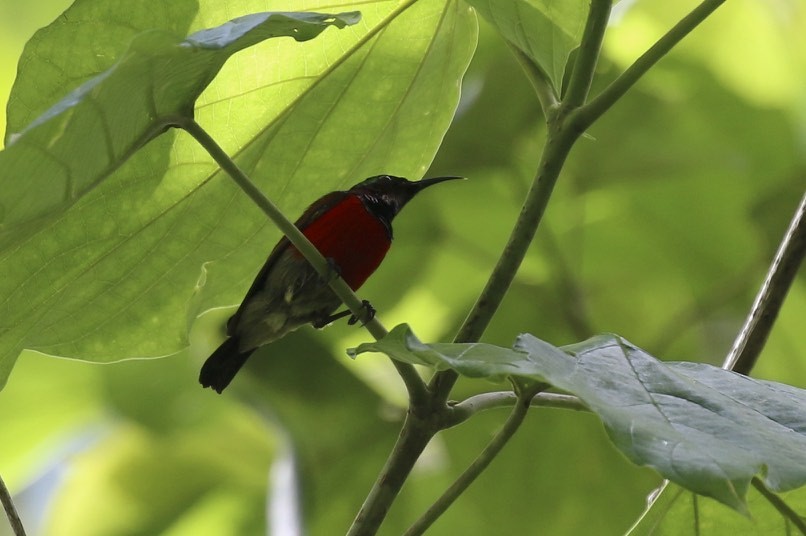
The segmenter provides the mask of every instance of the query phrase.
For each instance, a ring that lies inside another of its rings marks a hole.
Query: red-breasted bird
[[[211,387],[220,394],[255,350],[308,323],[321,328],[334,320],[350,315],[349,311],[333,315],[341,302],[311,265],[284,236],[274,248],[248,291],[239,308],[227,323],[227,340],[204,362],[199,380],[203,387]],[[391,222],[405,204],[426,187],[459,177],[440,177],[413,182],[403,178],[386,175],[370,177],[347,190],[331,192],[314,202],[302,215],[295,224],[320,252],[353,290],[357,290],[378,267],[389,249],[393,235]],[[371,306],[364,302],[372,314]]]

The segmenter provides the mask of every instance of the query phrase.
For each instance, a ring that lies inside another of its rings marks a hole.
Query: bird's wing
[[[227,334],[233,337],[246,305],[254,295],[264,288],[267,277],[278,259],[290,245],[289,241],[284,235],[275,246],[247,292],[238,309],[227,322]],[[346,191],[336,191],[327,194],[309,206],[295,223],[296,228],[303,230],[348,195]]]

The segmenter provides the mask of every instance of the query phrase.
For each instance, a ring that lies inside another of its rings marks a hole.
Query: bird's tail
[[[220,394],[230,383],[236,374],[245,363],[248,358],[255,350],[251,349],[244,352],[239,351],[239,342],[237,337],[230,337],[222,343],[206,361],[202,367],[199,378],[199,381],[203,387],[211,387]]]

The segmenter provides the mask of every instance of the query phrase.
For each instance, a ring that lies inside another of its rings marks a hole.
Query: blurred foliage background
[[[722,363],[806,183],[806,9],[801,1],[731,0],[654,69],[577,144],[565,168],[545,221],[510,293],[483,340],[509,346],[519,332],[531,332],[555,344],[571,343],[602,331],[617,332],[662,359]],[[336,534],[345,531],[380,468],[398,431],[405,396],[391,366],[379,357],[349,361],[342,350],[366,339],[363,331],[340,324],[320,332],[305,328],[259,352],[223,397],[201,390],[196,382],[199,365],[222,338],[222,323],[230,311],[213,311],[195,323],[190,350],[172,358],[100,366],[24,353],[0,396],[0,472],[14,493],[30,535],[262,534],[268,521],[275,534],[291,534],[293,509],[301,510],[309,534]],[[450,340],[480,290],[507,237],[533,175],[543,136],[540,110],[506,45],[482,22],[478,52],[467,75],[457,116],[428,175],[459,174],[470,179],[446,194],[420,197],[396,222],[396,243],[382,267],[362,290],[388,326],[407,320],[423,340]],[[619,534],[629,527],[659,479],[653,472],[633,466],[611,447],[601,426],[591,415],[536,409],[506,450],[432,530],[432,534],[590,534]],[[481,450],[506,414],[492,410],[442,434],[426,452],[384,525],[383,534],[399,534]],[[621,1],[608,33],[595,91],[624,68],[697,2]],[[806,278],[799,276],[753,376],[806,387],[806,353],[801,334],[806,321]],[[69,1],[0,2],[0,95],[5,103],[24,40],[63,11]],[[476,381],[460,381],[453,396],[458,398],[499,387]]]

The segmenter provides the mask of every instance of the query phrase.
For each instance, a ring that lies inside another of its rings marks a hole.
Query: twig
[[[0,476],[0,501],[2,503],[14,535],[17,536],[25,536],[25,531],[21,520],[17,512],[10,493],[3,480]]]
[[[498,391],[478,394],[470,397],[452,406],[453,410],[450,426],[458,425],[477,413],[488,410],[513,406],[519,398],[513,391]],[[582,411],[590,411],[576,396],[554,393],[539,393],[531,399],[530,406],[535,407],[546,407]]]
[[[403,484],[417,460],[437,430],[428,426],[425,422],[415,420],[414,416],[409,413],[393,450],[390,454],[382,471],[369,493],[348,532],[346,536],[368,536],[376,533]]]
[[[578,128],[586,129],[626,93],[652,67],[685,37],[699,25],[721,5],[726,0],[704,0],[665,34],[604,90],[594,98],[574,112],[575,119],[578,123]]]
[[[806,521],[796,512],[792,510],[786,502],[782,500],[779,496],[768,489],[758,477],[754,477],[751,481],[752,484],[771,504],[784,518],[795,526],[801,534],[806,534]]]
[[[746,320],[723,364],[722,369],[733,370],[742,374],[749,374],[753,367],[767,339],[787,293],[792,283],[806,252],[806,194],[804,194],[771,264],[766,279],[762,285]],[[806,534],[806,524],[780,497],[768,490],[758,478],[754,477],[751,482],[762,495],[788,520],[803,534]],[[656,503],[661,494],[667,493],[668,480],[664,480],[655,494],[647,511]]]
[[[568,111],[575,110],[586,102],[598,61],[605,32],[612,6],[612,0],[592,0],[579,48],[562,105]]]
[[[206,131],[194,119],[180,118],[176,121],[177,126],[183,129],[196,139],[213,158],[216,162],[276,225],[280,230],[311,264],[322,278],[330,281],[330,286],[333,291],[358,318],[365,320],[366,312],[361,301],[341,277],[334,277],[328,263],[316,248],[293,223],[289,221],[275,205],[256,187],[248,177]],[[407,388],[411,401],[421,403],[426,399],[425,384],[413,366],[396,360],[392,360]],[[383,338],[388,333],[376,316],[365,322],[364,327],[377,339]]]
[[[806,253],[806,194],[804,194],[770,266],[769,270],[743,326],[723,364],[723,368],[745,374],[749,374],[766,342],[785,299]]]
[[[492,440],[478,456],[453,483],[405,533],[405,536],[415,536],[423,534],[455,501],[469,486],[489,465],[515,433],[522,423],[530,406],[531,394],[519,398],[507,420]]]

